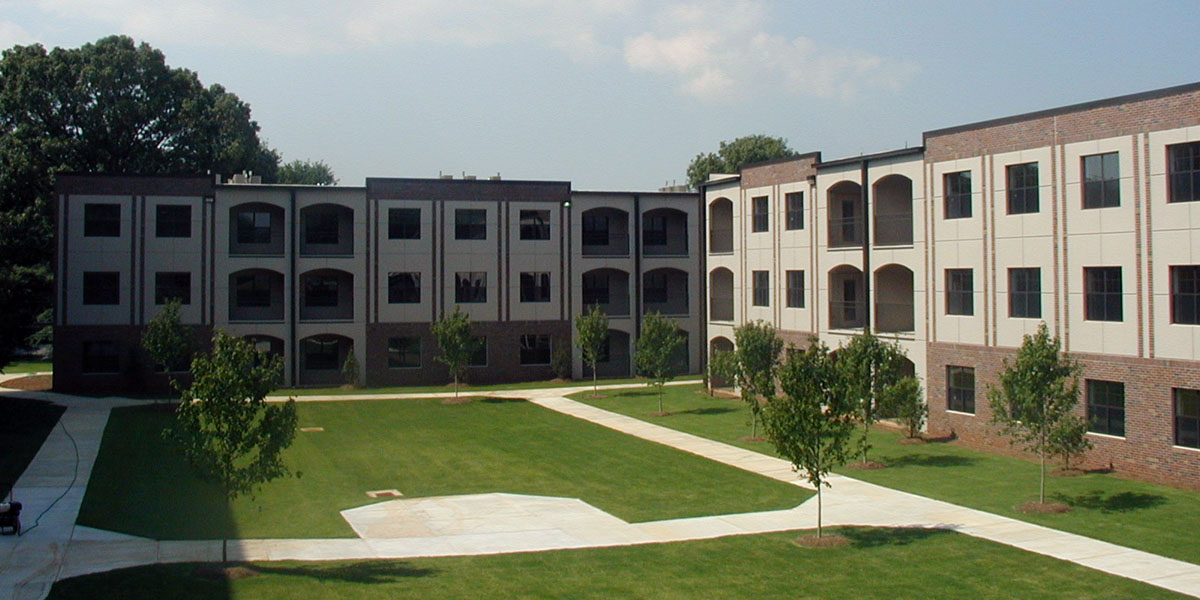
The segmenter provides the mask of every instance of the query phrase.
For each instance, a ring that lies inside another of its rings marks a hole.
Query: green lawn
[[[975,450],[952,443],[899,445],[900,435],[887,431],[875,430],[870,438],[875,448],[869,458],[888,464],[886,469],[871,471],[840,469],[840,473],[877,484],[1188,561],[1200,564],[1200,494],[1104,474],[1048,478],[1048,498],[1072,505],[1070,513],[1055,515],[1029,515],[1016,512],[1013,507],[1029,500],[1037,500],[1038,464]],[[575,394],[575,399],[672,428],[773,455],[773,450],[768,442],[750,442],[740,439],[750,434],[750,415],[748,406],[737,400],[711,398],[694,386],[668,388],[664,408],[675,413],[666,417],[649,417],[657,408],[656,398],[642,390],[609,391],[605,399],[589,400],[590,393]]]
[[[40,449],[45,439],[56,425],[65,408],[48,402],[18,398],[0,398],[0,501],[7,501],[9,491]]]
[[[310,388],[281,388],[271,394],[274,396],[344,395],[367,394],[437,393],[446,392],[453,392],[453,386],[449,384],[444,385],[420,386],[368,387],[353,389],[344,389],[340,387]],[[548,388],[588,386],[592,385],[591,380],[568,381],[552,380],[548,381],[522,382],[473,386],[460,383],[460,391],[472,392],[523,389],[544,389]],[[597,385],[627,384],[644,383],[644,380],[637,378],[618,378],[616,379],[599,379]],[[677,381],[700,380],[700,375],[688,375],[676,378]]]
[[[854,542],[848,547],[816,549],[798,547],[791,543],[795,532],[665,544],[536,553],[391,561],[257,563],[246,566],[257,575],[231,580],[211,577],[213,567],[190,564],[147,566],[73,578],[56,583],[48,597],[55,600],[78,599],[304,598],[370,599],[379,598],[791,598],[868,599],[916,598],[1033,599],[1178,598],[1183,597],[1151,586],[1040,555],[946,531],[862,528],[840,530]]]
[[[269,483],[253,498],[240,498],[229,505],[214,488],[192,477],[187,466],[160,435],[172,416],[159,405],[113,410],[79,516],[80,524],[160,539],[354,537],[338,511],[371,503],[365,491],[396,488],[409,497],[498,492],[577,497],[630,522],[790,508],[810,497],[806,490],[619,433],[521,401],[483,401],[451,406],[429,399],[307,403],[298,405],[300,425],[324,427],[324,433],[298,433],[285,462],[301,476]]]
[[[2,369],[2,373],[7,374],[14,374],[38,372],[51,372],[53,365],[51,362],[43,361],[18,361],[10,364]]]

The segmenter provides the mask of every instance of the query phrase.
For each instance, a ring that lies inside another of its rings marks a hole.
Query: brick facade
[[[169,376],[156,370],[153,362],[140,345],[144,327],[125,325],[74,325],[55,327],[53,379],[55,392],[93,394],[165,394],[174,392],[170,384],[171,377],[186,385],[190,380],[190,373],[173,373]],[[83,344],[90,341],[111,341],[117,343],[119,368],[113,373],[82,373]],[[191,326],[194,350],[202,351],[211,339],[212,329],[206,326]]]

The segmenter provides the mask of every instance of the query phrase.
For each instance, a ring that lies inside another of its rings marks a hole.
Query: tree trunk
[[[821,484],[819,481],[817,484],[818,508],[818,538],[822,538],[822,511],[823,513],[822,496]]]
[[[757,437],[757,422],[758,418],[756,410],[752,410],[752,437]]]
[[[456,375],[453,380],[454,384],[454,388],[455,398],[458,399],[459,395],[459,381],[457,375]]]
[[[1044,448],[1040,453],[1040,481],[1039,502],[1043,504],[1045,503],[1045,481],[1046,477],[1045,454]]]
[[[664,386],[660,384],[658,387],[658,402],[659,414],[663,413],[663,400]]]
[[[593,395],[594,397],[598,396],[597,374],[596,371],[596,364],[594,361],[591,366],[593,371]]]

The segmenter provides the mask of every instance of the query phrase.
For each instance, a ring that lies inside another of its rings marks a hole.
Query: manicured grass
[[[282,388],[272,393],[273,396],[345,395],[366,394],[436,393],[453,392],[453,385],[418,386],[367,387],[354,389],[344,389],[340,387],[312,388]],[[591,386],[593,381],[589,380],[566,381],[558,380],[481,385],[476,386],[464,384],[460,384],[460,392],[472,393],[482,391],[525,389],[540,389],[566,387]],[[638,378],[618,378],[597,380],[597,385],[629,384],[644,383],[645,380]],[[676,381],[700,380],[699,374],[676,377]]]
[[[576,497],[630,522],[791,508],[811,496],[805,490],[550,411],[524,401],[480,401],[455,406],[427,399],[308,403],[298,405],[300,425],[323,427],[325,432],[299,433],[285,460],[300,476],[271,482],[253,498],[240,498],[228,505],[215,488],[197,479],[160,433],[172,417],[161,405],[114,409],[79,516],[80,524],[159,539],[355,537],[337,511],[371,503],[365,491],[396,488],[409,497],[497,492]]]
[[[53,364],[47,361],[19,361],[10,364],[2,369],[3,374],[14,374],[38,372],[51,372]]]
[[[0,501],[7,501],[9,491],[38,452],[46,438],[56,425],[65,408],[48,402],[18,398],[0,398]]]
[[[853,541],[848,547],[813,549],[792,545],[795,532],[654,545],[521,554],[392,561],[258,563],[246,566],[254,575],[232,581],[203,576],[214,567],[189,564],[148,566],[74,578],[55,583],[50,599],[269,598],[666,598],[826,598],[830,599],[915,598],[1037,599],[1170,598],[1182,597],[1161,589],[1017,549],[946,531],[862,528],[840,530]]]
[[[1073,477],[1047,477],[1048,499],[1073,506],[1066,514],[1032,515],[1016,512],[1013,507],[1038,497],[1038,465],[1034,462],[978,451],[954,443],[900,444],[901,435],[878,429],[870,434],[874,449],[869,458],[889,466],[880,470],[838,469],[841,474],[912,493],[1031,522],[1195,563],[1200,563],[1200,499],[1199,493],[1097,473]],[[676,413],[666,417],[647,416],[658,409],[656,399],[640,390],[610,391],[605,399],[589,400],[590,393],[576,394],[575,399],[672,428],[773,455],[771,444],[741,440],[750,433],[748,406],[737,400],[711,398],[694,386],[668,387],[665,408]]]

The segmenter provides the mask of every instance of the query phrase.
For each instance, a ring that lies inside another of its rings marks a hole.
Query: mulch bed
[[[234,566],[224,567],[217,565],[203,565],[197,567],[195,572],[197,576],[205,579],[223,581],[232,581],[260,575],[258,571],[242,566]]]
[[[12,379],[3,383],[3,387],[28,391],[50,391],[52,388],[52,375],[35,375]]]
[[[666,417],[672,415],[673,413],[669,411],[664,411],[662,412],[657,412],[649,413],[649,416],[654,417]]]
[[[1070,511],[1070,507],[1065,504],[1053,502],[1040,503],[1030,501],[1014,507],[1014,510],[1026,514],[1062,514]]]
[[[849,545],[851,540],[839,534],[830,533],[819,537],[815,534],[810,534],[798,537],[793,540],[794,544],[801,547],[818,548],[839,547]]]
[[[471,396],[461,396],[456,398],[452,397],[448,398],[444,398],[441,403],[447,405],[456,405],[467,404],[475,401],[478,398]]]
[[[862,462],[851,463],[846,465],[847,468],[858,470],[878,470],[888,468],[885,464],[874,461],[868,461]]]
[[[740,437],[740,441],[747,442],[761,442],[766,441],[766,438],[762,436],[745,436],[741,438]]]
[[[922,438],[918,437],[914,438],[909,438],[902,438],[897,441],[898,445],[918,445],[925,444],[926,440]]]

